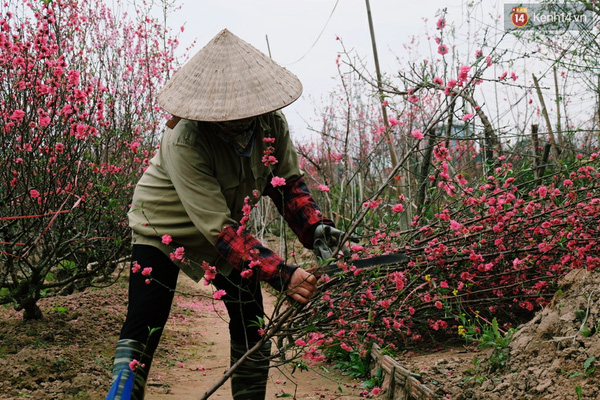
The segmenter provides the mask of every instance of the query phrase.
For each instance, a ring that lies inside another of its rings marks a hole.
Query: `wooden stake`
[[[542,109],[542,113],[546,122],[547,126],[550,144],[555,164],[556,162],[558,166],[559,155],[560,153],[556,143],[555,137],[545,103],[539,84],[538,80],[534,74],[532,74],[532,78],[533,78],[537,93]]]
[[[367,14],[370,32],[372,46],[376,71],[378,89],[378,93],[382,111],[382,117],[386,128],[384,133],[387,141],[390,153],[391,165],[396,166],[398,162],[395,146],[394,145],[390,133],[390,128],[386,108],[383,104],[382,98],[383,92],[382,77],[379,63],[374,30],[369,0],[365,0],[366,2]]]

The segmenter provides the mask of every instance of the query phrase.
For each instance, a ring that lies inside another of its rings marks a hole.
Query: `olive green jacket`
[[[201,266],[204,260],[224,274],[228,274],[233,267],[217,254],[214,245],[223,227],[238,225],[243,215],[242,209],[246,196],[252,197],[255,190],[261,195],[274,175],[293,182],[302,176],[298,163],[296,151],[290,139],[288,126],[282,112],[273,112],[258,117],[254,135],[254,146],[249,158],[237,155],[232,146],[218,136],[218,127],[213,123],[181,119],[175,128],[166,130],[159,148],[136,187],[129,216],[129,225],[133,232],[133,243],[156,246],[169,256],[178,247],[185,248],[184,262],[175,261],[186,274],[198,282],[205,272]],[[274,166],[265,166],[262,160],[266,150],[271,144],[275,149],[274,155],[278,161]],[[170,235],[174,240],[168,245],[161,242],[162,235]],[[262,141],[266,137],[276,138],[273,144]]]

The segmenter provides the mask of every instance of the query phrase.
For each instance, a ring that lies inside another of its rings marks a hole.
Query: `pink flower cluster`
[[[271,182],[270,182],[273,187],[284,186],[285,186],[286,182],[286,181],[284,178],[275,176],[271,180]]]
[[[132,371],[136,371],[138,367],[139,368],[145,368],[145,364],[141,363],[136,359],[134,359],[129,363],[129,367]]]
[[[146,284],[150,284],[151,282],[151,278],[150,278],[152,271],[152,267],[147,267],[143,268],[139,265],[137,261],[132,262],[132,267],[131,272],[135,274],[141,271],[141,275],[146,276],[145,282]]]
[[[309,345],[306,337],[296,341],[310,360],[335,345],[346,351],[366,351],[369,343],[400,347],[433,340],[444,341],[448,335],[455,335],[460,321],[454,317],[466,313],[475,321],[484,322],[496,317],[505,329],[546,304],[554,294],[557,280],[573,268],[596,269],[600,267],[600,227],[596,222],[600,215],[600,201],[596,193],[600,188],[600,161],[594,154],[586,160],[583,156],[566,172],[558,173],[548,182],[523,190],[511,164],[503,160],[481,184],[467,186],[464,177],[452,172],[451,163],[455,161],[449,148],[438,144],[433,153],[440,180],[446,185],[454,185],[453,191],[444,186],[439,198],[441,207],[428,221],[422,218],[414,220],[413,232],[401,237],[377,233],[369,245],[352,249],[362,254],[387,252],[399,248],[409,256],[407,263],[387,267],[378,272],[363,270],[359,272],[351,265],[341,265],[345,275],[330,279],[327,288],[301,319],[305,323],[317,326],[320,318],[327,319],[327,330],[310,333],[319,337],[317,347]]]
[[[330,189],[327,185],[323,184],[319,184],[318,189],[323,192],[329,192],[330,190]]]
[[[214,266],[209,265],[209,263],[205,261],[204,260],[201,266],[204,271],[204,286],[208,286],[212,280],[216,277],[217,271],[216,267]]]
[[[257,202],[260,197],[260,193],[257,191],[253,191],[253,197],[247,196],[244,199],[244,206],[242,207],[242,211],[243,215],[238,228],[237,229],[237,235],[241,235],[243,230],[246,228],[247,224],[250,219],[251,213],[253,208],[257,207]]]
[[[278,162],[277,158],[272,154],[275,152],[275,148],[271,145],[264,150],[263,154],[262,161],[265,166],[272,166],[278,163]],[[275,138],[266,137],[262,139],[266,143],[272,144],[275,142]]]

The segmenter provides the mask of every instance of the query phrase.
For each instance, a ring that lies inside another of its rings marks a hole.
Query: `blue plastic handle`
[[[106,400],[117,400],[117,396],[120,383],[124,371],[130,368],[127,366],[120,371],[115,381],[111,387],[105,399]],[[123,388],[123,392],[121,394],[120,400],[130,400],[132,395],[134,379],[134,371],[129,371],[131,372],[128,377]]]

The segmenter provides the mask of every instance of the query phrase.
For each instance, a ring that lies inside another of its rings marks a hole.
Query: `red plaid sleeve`
[[[274,202],[279,212],[284,218],[292,230],[297,236],[305,248],[313,249],[314,231],[318,225],[323,224],[334,226],[334,223],[329,219],[323,216],[320,209],[314,200],[307,186],[302,178],[289,182],[281,189],[269,185],[265,192]]]
[[[299,267],[295,266],[286,265],[280,257],[269,249],[261,244],[255,237],[245,231],[241,230],[234,226],[227,226],[220,233],[215,244],[217,252],[221,256],[235,268],[242,272],[242,276],[248,277],[254,275],[261,281],[265,281],[278,291],[283,291],[294,272]]]

